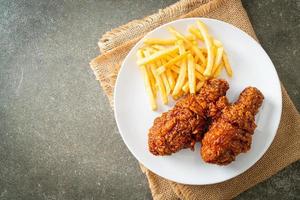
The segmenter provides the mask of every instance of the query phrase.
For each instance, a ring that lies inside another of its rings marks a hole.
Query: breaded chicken
[[[177,102],[173,109],[164,113],[159,117],[155,119],[152,127],[150,128],[148,136],[148,144],[150,152],[155,155],[169,155],[185,148],[189,148],[193,149],[196,141],[200,141],[204,132],[206,131],[211,119],[216,117],[220,112],[228,103],[225,96],[229,86],[225,80],[212,79],[205,82],[199,94],[194,95],[190,94],[184,97]]]
[[[220,165],[226,165],[232,162],[238,154],[247,152],[250,149],[252,141],[252,136],[256,127],[255,120],[255,116],[259,109],[262,104],[264,98],[261,92],[257,89],[253,87],[248,87],[241,93],[239,99],[234,104],[229,106],[222,110],[220,117],[215,120],[210,127],[208,131],[205,135],[202,141],[201,153],[202,157],[205,162],[212,163]]]

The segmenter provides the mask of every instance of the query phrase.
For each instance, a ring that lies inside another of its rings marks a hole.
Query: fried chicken
[[[174,107],[174,108],[164,113],[159,117],[155,119],[152,127],[150,128],[148,136],[148,144],[150,152],[155,155],[169,155],[185,148],[189,148],[193,149],[196,141],[200,141],[202,139],[202,135],[206,130],[211,120],[217,117],[220,112],[228,103],[227,99],[225,96],[229,86],[227,82],[223,80],[212,79],[205,82],[199,94],[194,95],[192,94],[187,95],[178,101]]]
[[[239,99],[233,104],[223,109],[220,117],[215,120],[214,121],[205,135],[202,141],[201,153],[202,157],[205,162],[212,163],[220,165],[226,165],[234,161],[238,154],[247,152],[250,149],[252,141],[252,136],[256,127],[255,120],[255,115],[257,114],[258,110],[262,104],[264,98],[262,93],[257,89],[253,87],[248,87],[241,93]]]

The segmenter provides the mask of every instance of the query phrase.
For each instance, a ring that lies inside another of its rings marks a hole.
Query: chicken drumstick
[[[256,127],[255,120],[255,116],[259,108],[262,104],[264,98],[261,92],[257,89],[253,87],[248,87],[241,93],[239,99],[233,104],[229,106],[222,110],[222,113],[219,118],[214,121],[208,131],[205,135],[202,141],[201,154],[204,161],[220,165],[226,165],[235,160],[235,157],[242,152],[246,152],[250,149],[252,140],[252,135]]]

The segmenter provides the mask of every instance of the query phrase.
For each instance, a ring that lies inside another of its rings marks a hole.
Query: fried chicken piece
[[[227,107],[223,109],[221,114],[219,118],[214,121],[208,131],[205,135],[202,141],[201,154],[204,161],[210,163],[221,165],[226,165],[232,162],[238,154],[247,152],[250,149],[252,141],[252,136],[256,127],[255,120],[255,116],[257,113],[259,108],[262,104],[264,98],[262,93],[257,89],[253,87],[248,87],[241,93],[239,98],[236,103]]]
[[[205,82],[199,94],[195,95],[191,94],[187,95],[178,101],[174,107],[174,108],[164,113],[159,117],[155,119],[152,127],[150,128],[148,136],[148,144],[150,152],[155,155],[169,155],[185,148],[189,148],[193,149],[196,141],[200,141],[203,133],[207,130],[209,119],[217,116],[220,111],[228,104],[227,100],[225,96],[226,92],[229,88],[229,86],[227,82],[223,80],[212,79]]]

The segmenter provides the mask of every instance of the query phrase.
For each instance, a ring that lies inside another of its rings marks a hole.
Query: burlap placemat
[[[240,0],[182,0],[171,6],[141,20],[135,20],[127,24],[113,30],[105,34],[98,43],[102,54],[92,60],[90,64],[105,93],[106,93],[112,106],[113,104],[113,98],[112,96],[115,82],[120,65],[129,51],[138,40],[145,34],[156,27],[168,22],[179,18],[194,17],[201,16],[218,19],[229,23],[243,30],[256,39],[257,39],[246,12],[243,7]],[[283,110],[281,120],[277,134],[272,144],[264,156],[252,167],[244,173],[230,180],[217,184],[201,186],[194,186],[179,184],[165,179],[153,173],[141,165],[142,171],[146,174],[152,194],[154,199],[230,199],[236,196],[242,192],[273,175],[288,165],[300,158],[300,116],[289,97],[284,88],[282,86],[283,104]]]

